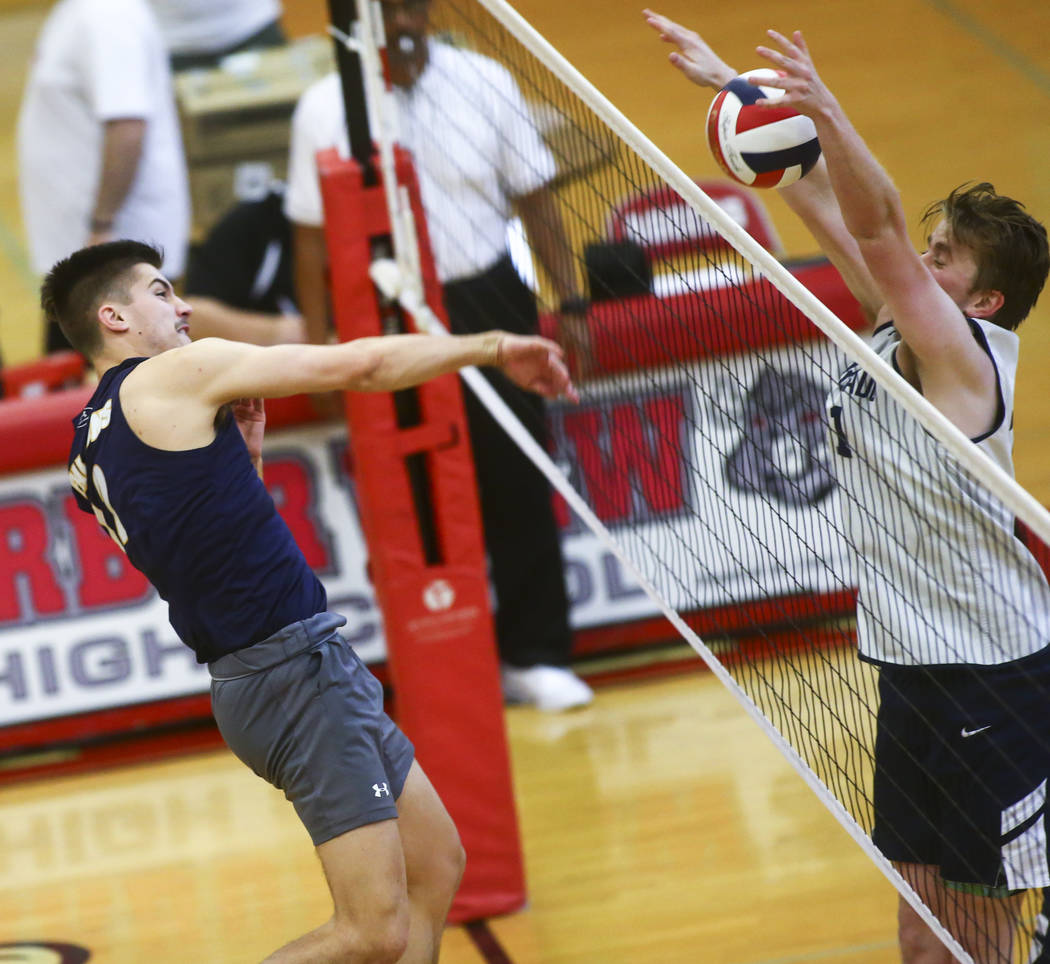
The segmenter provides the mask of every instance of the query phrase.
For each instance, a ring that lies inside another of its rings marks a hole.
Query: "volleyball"
[[[706,129],[709,147],[723,171],[732,179],[744,185],[759,188],[781,187],[793,183],[806,174],[820,158],[820,147],[813,121],[789,107],[762,107],[757,104],[762,99],[774,100],[784,96],[780,88],[750,85],[748,78],[775,78],[778,72],[762,68],[746,72],[734,78],[716,95],[708,111]]]

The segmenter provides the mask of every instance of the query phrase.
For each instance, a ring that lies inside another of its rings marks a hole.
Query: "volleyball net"
[[[429,236],[453,261],[483,241],[428,191],[427,178],[461,180],[485,196],[476,156],[493,150],[518,177],[548,185],[562,224],[549,224],[591,300],[585,319],[590,341],[579,405],[550,408],[554,452],[531,452],[558,492],[566,528],[589,540],[620,567],[620,594],[591,592],[591,604],[612,614],[662,612],[754,718],[832,813],[960,960],[970,959],[953,935],[965,934],[981,960],[999,960],[996,934],[981,935],[967,887],[936,918],[894,868],[915,837],[931,840],[954,881],[1034,893],[1048,884],[1045,828],[1047,732],[1039,707],[1048,678],[1036,653],[1046,642],[1049,594],[1038,563],[1050,538],[1050,516],[853,333],[863,319],[827,262],[783,263],[775,231],[754,196],[725,181],[697,184],[675,166],[502,0],[434,0],[430,12],[431,43],[469,56],[431,59],[428,71],[453,64],[448,78],[491,122],[468,124],[452,98],[422,104],[436,160],[417,157]],[[559,297],[549,244],[537,245],[535,222],[509,239],[515,266],[537,291],[545,333],[556,334]],[[384,282],[424,324],[429,314],[410,278],[418,258],[398,241],[396,280]],[[887,661],[923,669],[883,677],[856,653],[857,625]],[[881,759],[896,761],[881,779],[879,847],[873,840],[876,729]],[[843,425],[842,407],[825,401],[834,393],[880,402]],[[1019,946],[1031,943],[1034,896],[1018,916]],[[877,729],[880,698],[908,723]],[[506,411],[494,413],[528,449],[530,438]],[[881,590],[856,605],[859,575]],[[999,826],[994,840],[984,830],[990,807]],[[1012,735],[971,747],[989,731]]]

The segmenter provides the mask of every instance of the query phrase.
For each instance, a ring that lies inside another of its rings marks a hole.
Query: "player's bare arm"
[[[368,392],[400,390],[469,365],[498,366],[515,384],[548,398],[577,398],[557,344],[542,338],[493,332],[476,335],[450,337],[411,335],[363,338],[336,345],[287,345],[263,347],[217,339],[206,339],[163,352],[141,364],[125,381],[121,391],[121,402],[133,430],[149,445],[176,450],[208,444],[213,436],[214,416],[222,405],[244,398],[274,398],[297,394],[345,390]]]
[[[955,299],[944,290],[911,244],[899,193],[817,74],[801,33],[796,31],[791,40],[772,30],[767,33],[780,49],[759,47],[757,52],[782,73],[781,77],[762,82],[786,91],[780,102],[814,119],[831,182],[846,226],[885,301],[884,318],[892,318],[905,344],[897,359],[903,374],[956,425],[972,436],[985,431],[994,418],[997,398],[994,365],[973,337],[964,314],[992,314],[996,307],[980,293]]]
[[[792,210],[807,227],[825,254],[838,270],[870,322],[874,322],[884,301],[866,265],[856,242],[846,228],[827,174],[825,163],[822,159],[804,178],[778,191]],[[646,20],[664,42],[675,45],[677,49],[669,55],[669,61],[688,79],[699,86],[719,90],[739,73],[719,57],[699,34],[651,10],[644,10]]]
[[[870,326],[874,326],[885,304],[885,300],[868,267],[858,243],[846,226],[828,174],[826,162],[822,156],[812,170],[800,180],[777,190],[788,206],[806,226],[823,252],[839,272],[852,295],[857,299]]]

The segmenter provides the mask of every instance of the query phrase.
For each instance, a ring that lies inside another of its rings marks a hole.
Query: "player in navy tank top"
[[[208,662],[264,639],[293,622],[305,619],[327,608],[324,588],[304,559],[254,467],[230,407],[219,411],[214,441],[202,448],[173,452],[148,446],[128,426],[119,399],[123,381],[146,359],[129,359],[104,373],[91,400],[75,421],[76,432],[70,463],[87,490],[75,492],[79,506],[87,512],[100,505],[111,535],[118,519],[123,530],[116,534],[131,563],[146,575],[169,606],[170,621],[182,641],[194,650],[199,662]],[[107,424],[89,445],[93,416]],[[100,497],[96,480],[105,479],[108,503]]]
[[[544,339],[497,332],[447,338],[416,335],[365,338],[339,345],[280,345],[266,348],[216,339],[189,342],[189,309],[159,272],[161,253],[139,242],[118,241],[81,250],[54,266],[41,288],[44,311],[101,375],[96,391],[75,421],[68,473],[81,510],[90,511],[169,604],[171,624],[212,674],[213,712],[229,747],[258,774],[286,792],[316,845],[335,906],[331,921],[279,949],[273,961],[436,961],[445,919],[462,872],[464,855],[454,826],[405,738],[382,710],[382,689],[335,630],[345,620],[326,612],[325,590],[307,564],[262,483],[263,398],[338,390],[395,391],[469,365],[495,365],[516,383],[547,397],[576,397],[557,345]]]

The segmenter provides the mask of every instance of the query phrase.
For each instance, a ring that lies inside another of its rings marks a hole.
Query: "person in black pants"
[[[463,395],[469,425],[484,528],[497,601],[496,630],[504,660],[525,673],[504,672],[504,687],[511,692],[532,666],[563,666],[571,641],[561,548],[552,509],[550,488],[545,478],[471,391]],[[452,331],[460,335],[488,330],[486,321],[498,316],[505,330],[520,334],[536,334],[538,317],[535,299],[507,257],[478,277],[445,285],[445,303]],[[496,370],[482,369],[484,375],[545,451],[549,440],[543,400],[517,387]],[[524,702],[533,702],[525,691],[518,698]]]
[[[559,171],[530,116],[530,109],[512,75],[497,62],[429,35],[429,0],[381,0],[389,73],[397,106],[398,142],[413,153],[436,274],[442,283],[453,332],[483,330],[494,326],[520,332],[536,331],[537,310],[532,293],[518,277],[508,255],[507,235],[510,218],[516,213],[559,302],[558,338],[579,378],[589,373],[592,359],[573,255],[551,185]],[[571,638],[558,532],[547,481],[467,392],[466,402],[477,469],[478,488],[497,604],[496,625],[505,698],[553,711],[589,704],[594,693],[570,671]],[[339,74],[331,74],[304,91],[293,116],[285,211],[294,226],[295,282],[309,341],[322,342],[329,336],[329,320],[323,281],[327,263],[323,208],[316,163],[317,151],[334,147],[347,156],[347,127]],[[497,389],[543,445],[545,435],[544,412],[496,380]]]

